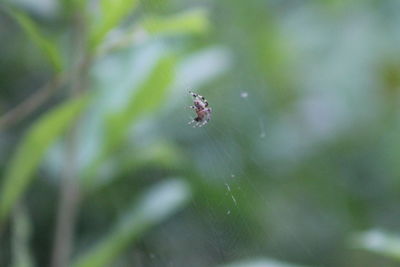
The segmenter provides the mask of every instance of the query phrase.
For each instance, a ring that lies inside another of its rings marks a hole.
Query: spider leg
[[[200,98],[207,108],[208,105],[208,101],[205,99],[206,98],[200,95],[198,97]]]
[[[191,91],[189,91],[189,95],[190,93],[193,97],[198,99],[205,104],[205,107],[209,106],[208,105],[208,101],[205,99],[206,98],[198,94]]]
[[[198,117],[192,120],[195,122],[196,122],[193,126],[193,128],[200,127],[198,126],[202,123],[202,119],[201,121]]]
[[[195,122],[198,122],[196,124],[202,121],[198,118],[200,117],[195,117],[197,118],[191,119],[193,120],[188,123],[189,125]]]
[[[197,95],[197,97],[203,104],[204,102],[205,107],[209,106],[208,105],[208,101],[205,99],[206,98],[200,95]]]
[[[203,122],[199,127],[201,127],[205,125],[209,122],[211,118],[210,114],[208,114]]]
[[[189,95],[190,93],[193,97],[197,98],[198,96],[199,95],[191,91],[189,91]]]
[[[208,124],[209,120],[210,122],[210,118],[208,115],[207,118],[198,126],[201,127],[205,125]]]

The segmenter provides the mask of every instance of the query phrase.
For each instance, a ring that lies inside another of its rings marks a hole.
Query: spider
[[[189,91],[189,95],[190,94],[193,96],[194,100],[194,105],[190,106],[190,108],[194,109],[197,115],[198,116],[188,123],[189,124],[196,122],[196,124],[192,127],[201,127],[208,123],[210,121],[212,109],[207,105],[209,105],[207,100],[202,96],[196,93]]]

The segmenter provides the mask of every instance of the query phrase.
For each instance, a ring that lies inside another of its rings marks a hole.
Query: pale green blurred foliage
[[[400,2],[393,0],[343,1],[339,0],[319,1],[236,0],[206,1],[161,0],[45,1],[18,0],[0,3],[0,59],[0,109],[3,115],[36,92],[52,77],[62,77],[62,83],[51,98],[24,119],[0,132],[1,183],[0,188],[0,265],[31,266],[48,266],[52,250],[62,169],[72,167],[83,196],[76,220],[71,265],[78,266],[377,266],[398,266],[400,251],[399,232],[399,164],[400,152],[398,108],[400,101]],[[211,122],[202,128],[193,128],[187,125],[195,113],[187,107],[192,104],[188,89],[204,95],[213,109]],[[71,100],[70,89],[80,56],[79,52],[87,56],[87,78],[82,96]],[[68,131],[77,123],[74,166],[68,166]],[[76,49],[74,41],[77,29],[85,33]]]

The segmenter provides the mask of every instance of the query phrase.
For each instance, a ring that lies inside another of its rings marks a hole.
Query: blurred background
[[[18,0],[0,2],[0,266],[95,267],[100,266],[261,266],[265,267],[312,266],[400,266],[400,163],[399,114],[400,92],[400,2],[395,0],[296,0],[219,0],[100,0],[84,1]],[[194,104],[189,89],[206,97],[213,110],[211,121],[202,128],[193,128],[187,124],[196,115],[188,106]]]

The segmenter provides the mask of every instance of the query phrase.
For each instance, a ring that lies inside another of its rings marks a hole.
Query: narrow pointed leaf
[[[12,207],[24,192],[34,176],[34,174],[47,150],[56,138],[63,134],[78,115],[81,110],[86,106],[88,98],[84,97],[79,99],[73,100],[61,105],[47,113],[34,124],[28,131],[17,148],[15,154],[12,156],[4,177],[2,186],[0,190],[0,222],[4,220],[9,213]]]
[[[61,54],[54,40],[51,39],[41,32],[40,27],[28,16],[21,12],[15,11],[11,11],[10,13],[17,21],[23,29],[28,37],[32,40],[32,42],[38,46],[38,47],[43,53],[47,58],[56,71],[61,71],[62,67],[62,63]]]
[[[105,37],[112,29],[116,28],[125,17],[134,10],[138,3],[138,0],[101,0],[101,13],[100,17],[93,26],[90,40],[90,44],[91,48],[95,48],[99,44],[102,42]]]
[[[151,34],[200,34],[206,32],[209,28],[209,22],[207,16],[207,12],[203,9],[195,9],[187,11],[171,16],[167,17],[163,17],[151,16],[147,17],[141,24],[144,29]]]
[[[145,115],[153,111],[162,104],[163,99],[165,99],[168,89],[174,80],[175,76],[175,71],[176,58],[172,56],[168,56],[160,59],[145,81],[138,88],[129,99],[128,104],[119,111],[111,115],[106,122],[106,131],[104,145],[99,155],[89,167],[85,170],[84,179],[84,186],[89,188],[93,185],[92,180],[95,176],[96,172],[102,164],[113,152],[116,149],[122,145],[132,124],[141,116]]]
[[[108,121],[108,125],[107,129],[111,129],[108,134],[107,146],[111,148],[119,144],[123,139],[133,121],[140,116],[152,111],[159,106],[163,99],[165,99],[168,87],[172,84],[174,77],[174,66],[176,62],[175,58],[169,56],[159,60],[159,61],[145,81],[134,93],[131,97],[130,101],[124,109],[112,115]]]

